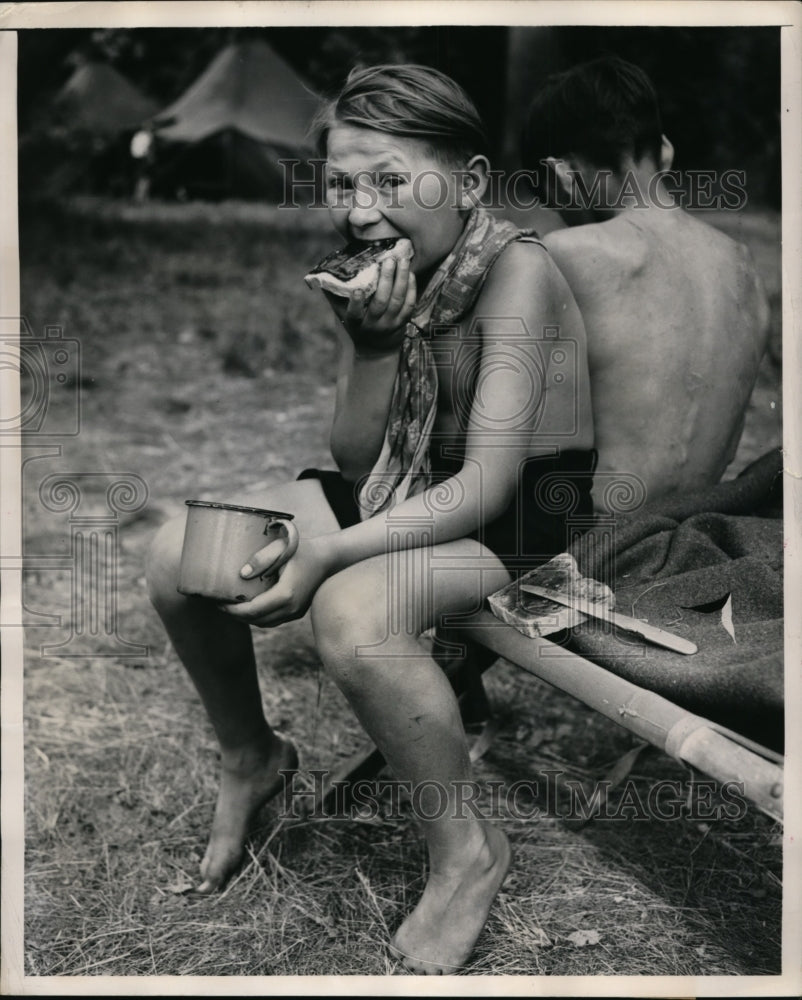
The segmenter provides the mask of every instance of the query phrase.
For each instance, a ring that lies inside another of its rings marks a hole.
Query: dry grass
[[[42,570],[27,574],[27,607],[64,616],[63,628],[29,627],[26,664],[26,969],[30,975],[156,975],[382,974],[394,971],[383,946],[424,885],[424,847],[410,817],[385,810],[373,821],[280,817],[278,804],[268,806],[249,844],[248,862],[223,893],[209,900],[191,897],[216,794],[217,751],[210,727],[145,598],[142,555],[153,529],[189,496],[280,480],[325,459],[332,390],[333,324],[317,298],[300,286],[299,275],[331,242],[317,219],[292,232],[268,212],[244,217],[240,209],[116,211],[82,203],[77,209],[23,220],[23,302],[33,327],[62,321],[84,350],[83,430],[56,458],[30,462],[25,471],[27,553],[63,554],[70,530],[65,518],[45,512],[36,498],[37,482],[54,469],[137,472],[150,487],[150,504],[121,524],[120,631],[126,640],[148,644],[148,655],[124,659],[41,657],[40,644],[62,639],[71,614],[69,572]],[[542,808],[538,817],[504,819],[517,859],[467,971],[472,974],[653,975],[773,974],[779,971],[781,856],[778,826],[751,810],[739,820],[596,820],[579,830]],[[501,663],[486,684],[504,725],[476,771],[481,782],[536,778],[546,768],[559,767],[580,779],[601,775],[632,746],[628,734],[559,693]],[[319,668],[306,622],[257,635],[263,698],[268,715],[302,747],[304,768],[329,767],[356,749],[363,737],[347,705]],[[632,777],[643,794],[661,778],[687,782],[687,771],[658,754],[644,754]],[[763,261],[776,261],[775,220],[765,217],[749,230]],[[758,409],[750,447],[770,446],[774,415]],[[578,947],[577,931],[598,931],[598,944]],[[90,510],[102,510],[101,495],[89,497]]]
[[[388,811],[373,821],[281,818],[281,805],[269,806],[249,845],[248,862],[220,897],[198,900],[185,893],[194,882],[216,794],[215,744],[187,682],[171,661],[134,670],[117,664],[43,663],[29,671],[28,772],[26,957],[30,974],[189,975],[385,974],[394,969],[383,946],[424,886],[424,849],[410,818]],[[779,835],[775,825],[751,812],[738,822],[596,820],[578,832],[545,812],[533,820],[503,819],[517,858],[468,971],[475,974],[771,974],[778,970]],[[629,736],[605,720],[584,714],[567,698],[499,666],[488,682],[494,702],[504,719],[503,729],[478,770],[479,780],[514,782],[559,766],[574,776],[604,773],[605,765],[629,747]],[[309,654],[305,664],[281,656],[261,668],[266,707],[305,746],[304,767],[324,767],[353,749],[359,733],[335,690],[325,680],[318,704],[316,671]],[[643,794],[659,779],[688,780],[684,770],[657,754],[639,764],[634,779]],[[570,935],[595,929],[601,937],[598,946],[576,947]],[[527,727],[532,704],[538,704],[536,737]]]

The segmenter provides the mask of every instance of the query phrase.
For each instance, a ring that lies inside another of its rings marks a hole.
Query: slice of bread
[[[309,287],[318,288],[340,297],[351,298],[356,290],[362,290],[366,299],[374,293],[378,284],[381,265],[384,260],[391,257],[397,261],[411,259],[414,252],[410,240],[398,237],[367,242],[354,242],[326,256],[304,279]]]

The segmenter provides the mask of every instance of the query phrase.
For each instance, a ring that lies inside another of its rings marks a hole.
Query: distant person
[[[564,549],[566,521],[532,508],[536,485],[555,473],[581,478],[580,511],[592,513],[593,427],[582,320],[567,284],[541,244],[479,206],[488,179],[484,128],[467,95],[450,78],[423,66],[387,66],[356,70],[318,119],[321,149],[326,153],[327,198],[333,226],[346,244],[405,238],[415,255],[382,262],[376,291],[329,299],[340,321],[341,349],[330,451],[339,470],[306,470],[297,481],[247,495],[238,502],[295,514],[301,541],[273,587],[250,602],[224,606],[176,592],[185,519],[164,526],[152,546],[148,573],[151,597],[206,707],[221,746],[221,787],[198,892],[212,892],[226,882],[242,858],[248,826],[260,807],[283,786],[279,771],[297,766],[296,750],[264,718],[249,626],[273,627],[302,616],[310,607],[317,652],[399,779],[410,781],[428,851],[429,874],[422,898],[394,935],[392,950],[415,973],[453,973],[467,961],[510,863],[510,849],[502,828],[459,804],[472,770],[455,692],[419,636],[448,615],[472,611],[519,572]],[[278,556],[274,543],[254,553],[240,574],[250,578],[269,570]],[[562,448],[565,410],[577,417],[568,451]],[[574,351],[558,347],[557,330]],[[254,439],[255,462],[262,444]]]
[[[138,203],[145,203],[150,197],[151,173],[154,151],[154,140],[152,131],[148,129],[141,129],[133,135],[130,145],[130,154],[135,162],[135,175],[134,200]]]
[[[551,190],[568,228],[550,232],[543,240],[573,290],[586,326],[599,472],[632,472],[643,478],[649,498],[717,483],[735,454],[768,335],[768,307],[747,248],[692,216],[675,201],[658,172],[670,169],[674,150],[662,131],[656,93],[646,73],[619,58],[607,56],[550,76],[534,97],[524,131],[524,167],[537,172],[542,191]]]

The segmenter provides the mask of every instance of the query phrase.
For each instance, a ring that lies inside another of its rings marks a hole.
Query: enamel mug
[[[248,601],[271,587],[278,579],[276,571],[290,559],[297,549],[299,538],[292,514],[218,502],[187,500],[188,509],[177,591],[188,596],[202,596],[225,604]],[[272,541],[284,537],[285,551],[266,573],[252,579],[243,579],[239,572],[255,553]]]

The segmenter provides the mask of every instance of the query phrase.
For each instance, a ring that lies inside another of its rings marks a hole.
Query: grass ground
[[[383,946],[424,885],[424,850],[405,804],[397,811],[385,802],[377,817],[300,819],[267,807],[243,868],[222,895],[200,900],[190,896],[215,801],[217,756],[211,728],[146,599],[142,556],[153,530],[190,496],[224,496],[235,485],[281,482],[307,465],[324,464],[333,397],[334,327],[322,303],[298,278],[332,244],[325,217],[238,206],[128,207],[80,203],[22,216],[23,305],[34,331],[55,323],[82,344],[82,375],[52,398],[53,414],[69,413],[70,393],[81,392],[81,434],[62,441],[59,455],[30,450],[24,472],[25,553],[58,558],[69,554],[70,522],[42,506],[37,487],[52,472],[136,473],[148,486],[148,503],[119,519],[118,628],[123,639],[148,647],[140,656],[118,657],[42,655],[40,646],[66,638],[73,615],[69,566],[33,568],[26,574],[26,871],[25,958],[28,975],[150,975],[385,974],[395,969]],[[781,847],[779,826],[750,809],[740,818],[596,819],[580,829],[564,820],[540,797],[537,817],[504,819],[517,858],[467,973],[525,975],[769,975],[780,968]],[[626,732],[553,689],[500,663],[486,681],[501,730],[476,769],[480,782],[528,780],[555,766],[580,781],[600,777],[633,746]],[[302,747],[304,769],[331,767],[360,745],[362,734],[346,703],[319,669],[307,622],[256,634],[263,698],[268,715]],[[773,300],[774,331],[734,470],[779,442],[779,220],[772,215],[714,219],[750,243]],[[663,756],[646,752],[639,758],[631,778],[643,797],[664,778],[687,784],[692,775]],[[105,487],[87,479],[84,513],[105,513]],[[41,613],[61,616],[61,627],[42,625]]]

